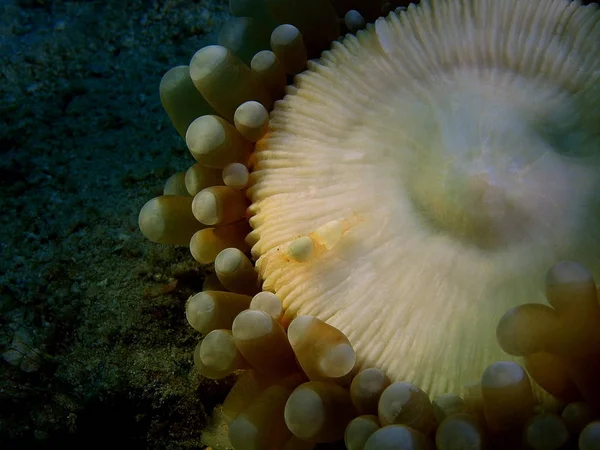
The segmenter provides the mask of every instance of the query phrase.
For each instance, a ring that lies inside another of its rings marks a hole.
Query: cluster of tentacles
[[[595,7],[555,0],[529,2],[480,0],[433,0],[393,11],[387,18],[365,25],[398,5],[391,2],[302,0],[230,0],[233,20],[223,25],[218,44],[200,49],[187,65],[167,71],[160,84],[161,102],[197,163],[167,180],[163,196],[150,200],[140,211],[140,229],[149,239],[162,244],[189,245],[193,257],[202,264],[214,264],[215,277],[207,279],[203,291],[188,299],[186,319],[202,336],[193,354],[199,373],[215,380],[239,371],[239,379],[221,407],[234,449],[312,449],[316,443],[344,440],[348,450],[523,448],[542,450],[569,448],[600,449],[600,362],[600,302],[591,272],[598,274],[598,235],[552,221],[570,213],[587,218],[582,209],[598,212],[593,193],[580,203],[572,196],[598,188],[597,160],[573,163],[531,150],[542,143],[504,118],[513,106],[529,120],[527,99],[520,101],[520,89],[532,91],[532,112],[559,110],[561,100],[574,121],[564,133],[579,138],[577,149],[600,149],[597,131],[600,120],[600,15]],[[484,144],[495,150],[494,124],[505,143],[513,133],[528,146],[520,176],[535,180],[520,190],[490,180],[498,173],[462,171],[427,146],[450,146],[444,125],[460,129],[459,145],[468,147],[471,130],[448,113],[458,111],[468,118],[474,110],[484,116],[474,134],[490,133]],[[513,57],[504,48],[482,49],[484,26],[497,29],[494,40],[530,47]],[[531,201],[520,195],[551,179],[559,188],[544,185],[544,194],[556,194],[549,204],[543,194]],[[548,241],[584,234],[583,241],[556,245],[537,239],[540,231]],[[522,248],[522,267],[504,248]],[[544,69],[566,93],[547,86]],[[352,33],[313,63],[346,30]],[[510,75],[494,75],[499,60]],[[572,145],[554,136],[548,146]],[[465,253],[473,265],[461,272],[453,266],[466,264]],[[408,215],[420,217],[414,224],[397,220]],[[390,116],[403,131],[390,133]],[[432,128],[424,117],[443,124]],[[467,201],[478,207],[475,212],[464,206]],[[404,243],[413,239],[418,253]],[[488,303],[480,299],[499,291]],[[420,266],[416,254],[428,256]],[[532,249],[543,256],[524,256]],[[522,211],[531,206],[533,219]],[[523,357],[524,368],[512,357]]]

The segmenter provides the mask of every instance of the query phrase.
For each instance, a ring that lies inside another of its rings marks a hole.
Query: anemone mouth
[[[600,265],[589,241],[598,242],[595,190],[598,185],[598,163],[593,159],[568,158],[559,143],[581,135],[589,148],[600,148],[597,133],[586,121],[564,127],[572,110],[593,114],[596,104],[597,64],[585,52],[594,51],[586,44],[570,48],[572,58],[557,58],[566,41],[577,35],[578,10],[564,2],[550,2],[548,10],[512,2],[510,10],[496,2],[432,2],[398,15],[394,14],[339,42],[295,79],[295,85],[272,111],[269,132],[256,146],[249,190],[252,233],[248,237],[264,289],[278,293],[288,316],[313,315],[343,330],[356,350],[361,367],[381,367],[392,379],[413,382],[432,395],[455,390],[478,379],[483,369],[495,360],[508,358],[496,345],[494,328],[504,311],[519,304],[544,301],[539,282],[555,260],[577,259],[595,270]],[[329,223],[344,224],[335,244],[304,262],[282,257],[299,236],[307,236]],[[511,32],[514,22],[535,24],[531,36]],[[544,30],[556,21],[562,24],[562,35],[552,37]],[[563,140],[542,132],[562,122]],[[482,25],[494,16],[494,34]]]

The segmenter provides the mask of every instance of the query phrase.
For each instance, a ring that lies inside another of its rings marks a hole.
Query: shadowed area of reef
[[[101,445],[124,444],[134,448],[198,448],[206,415],[224,396],[229,383],[202,382],[193,368],[191,353],[196,340],[183,315],[184,300],[201,287],[203,272],[184,249],[172,249],[147,242],[137,230],[137,213],[146,200],[159,194],[167,176],[190,165],[187,150],[170,125],[158,99],[158,84],[163,73],[176,64],[186,64],[193,53],[211,40],[227,13],[226,1],[89,1],[1,0],[0,5],[0,206],[0,393],[0,448],[80,447],[92,443]]]

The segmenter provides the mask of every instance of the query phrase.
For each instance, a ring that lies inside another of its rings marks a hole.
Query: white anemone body
[[[544,302],[544,273],[559,260],[577,260],[600,275],[600,49],[600,15],[596,10],[562,1],[440,0],[425,2],[398,16],[393,14],[354,36],[346,37],[304,72],[272,113],[269,134],[257,145],[249,193],[253,201],[250,242],[265,289],[278,293],[289,316],[313,315],[343,330],[355,349],[361,366],[382,368],[392,379],[412,382],[432,395],[458,390],[465,384],[478,381],[483,369],[495,360],[510,358],[496,344],[495,327],[506,310],[521,303]],[[317,251],[309,261],[298,262],[284,256],[289,243],[336,219],[349,224],[335,246]]]

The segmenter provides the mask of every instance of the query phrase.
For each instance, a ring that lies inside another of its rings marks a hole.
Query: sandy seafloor
[[[130,449],[163,449],[202,448],[200,437],[209,413],[223,398],[232,381],[210,382],[201,380],[193,368],[191,353],[199,336],[186,324],[183,307],[187,297],[201,288],[204,270],[192,260],[187,249],[162,246],[146,241],[137,228],[137,213],[146,200],[160,194],[167,176],[192,164],[192,160],[161,107],[157,87],[164,72],[174,65],[187,64],[195,51],[212,40],[228,9],[226,0],[110,0],[102,1],[0,0],[0,367],[0,449],[69,448],[99,448],[113,445]]]

